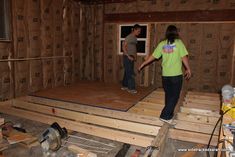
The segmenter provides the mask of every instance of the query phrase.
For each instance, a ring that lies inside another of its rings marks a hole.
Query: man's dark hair
[[[140,29],[141,29],[141,26],[139,24],[135,24],[133,27],[133,30]]]
[[[179,37],[178,31],[176,27],[177,26],[171,25],[170,24],[167,28],[165,35],[166,40],[167,38],[167,43],[170,44],[174,43],[175,39],[178,39]]]

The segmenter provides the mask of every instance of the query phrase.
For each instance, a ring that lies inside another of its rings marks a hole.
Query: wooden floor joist
[[[190,142],[196,143],[205,144],[207,145],[209,141],[210,137],[210,134],[205,134],[188,131],[175,129],[169,129],[169,138],[177,140],[185,141]],[[217,146],[218,140],[218,136],[216,135],[214,135],[212,139],[211,144],[213,146]]]
[[[58,117],[65,118],[73,120],[80,122],[92,124],[102,126],[118,129],[128,131],[154,136],[158,133],[159,127],[151,125],[143,124],[135,122],[131,122],[123,120],[116,119],[104,117],[103,116],[91,115],[84,113],[67,110],[54,107],[53,107],[42,105],[26,102],[19,100],[13,100],[13,106],[18,108],[40,113]]]
[[[221,98],[219,97],[214,97],[202,95],[186,95],[185,99],[194,99],[207,100],[217,101],[221,101]]]
[[[220,117],[219,111],[208,110],[196,108],[192,108],[183,106],[180,107],[180,112],[191,114],[203,115],[208,116]]]
[[[206,124],[215,125],[217,121],[220,118],[212,116],[200,115],[195,114],[191,113],[186,113],[180,112],[178,113],[177,114],[177,118],[178,120],[182,120],[183,122],[183,120],[193,122],[202,123]]]
[[[220,109],[220,105],[218,104],[217,106],[213,105],[204,104],[198,103],[194,102],[196,103],[185,102],[184,101],[183,106],[188,107],[201,109],[208,110],[215,110],[219,111]]]
[[[134,113],[123,112],[112,110],[105,109],[83,105],[76,104],[72,103],[59,101],[50,99],[35,97],[27,96],[29,97],[23,98],[23,100],[28,99],[26,100],[33,103],[44,104],[52,107],[56,107],[70,110],[75,111],[82,112],[95,115],[99,115],[112,118],[120,119],[128,121],[137,122],[145,124],[155,125],[158,126],[162,126],[163,124],[157,117],[153,117],[141,115],[133,114]]]
[[[34,112],[17,109],[16,108],[3,106],[1,104],[0,111],[2,113],[8,114],[12,115],[40,122],[48,124],[52,124],[53,122],[57,122],[62,126],[67,128],[67,129],[79,132],[96,136],[104,138],[121,142],[140,146],[145,147],[149,146],[154,138],[153,136],[148,136],[135,133],[133,133],[107,128],[102,127],[98,126],[85,124],[78,122],[53,116],[51,116]]]
[[[214,127],[214,125],[205,124],[192,122],[179,120],[176,120],[177,125],[176,123],[175,128],[178,129],[190,131],[201,133],[211,134]],[[218,135],[219,133],[219,129],[217,126],[217,129],[215,131],[215,135]]]

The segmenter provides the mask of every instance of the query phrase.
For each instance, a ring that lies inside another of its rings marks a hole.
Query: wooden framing
[[[161,101],[164,99],[163,92],[153,91],[148,98],[148,96],[127,112],[122,112],[72,103],[37,97],[29,96],[11,100],[4,103],[0,103],[0,112],[13,115],[48,124],[50,124],[56,121],[61,125],[71,130],[117,141],[143,147],[153,146],[159,149],[154,149],[150,157],[160,157],[164,149],[165,143],[168,138],[203,144],[207,144],[215,124],[220,115],[218,110],[206,110],[202,108],[197,109],[189,107],[181,106],[183,102],[185,95],[184,90],[181,94],[181,97],[176,108],[177,115],[174,120],[177,124],[175,126],[171,126],[165,123],[163,124],[158,118],[159,115],[163,106],[152,102],[146,102],[145,100],[151,99],[153,101],[157,99]],[[208,103],[213,101],[208,100],[211,98],[216,98],[218,95],[208,94],[208,99],[204,98],[200,103],[205,106],[205,105],[212,106]],[[217,145],[219,130],[218,126],[213,137],[211,145]],[[144,154],[148,156],[149,150]],[[141,114],[148,113],[147,116]],[[196,95],[200,95],[200,93],[196,93]],[[162,94],[161,98],[158,97]],[[134,113],[128,113],[130,112],[136,112]]]
[[[203,10],[197,11],[182,11],[162,12],[154,12],[142,13],[144,12],[136,13],[130,13],[110,14],[106,14],[104,15],[104,19],[106,23],[112,23],[137,21],[148,22],[199,22],[234,22],[235,20],[235,10],[230,9],[232,10],[227,9],[229,10],[213,10],[201,11]]]
[[[192,122],[201,123],[213,125],[215,125],[218,119],[218,117],[210,116],[199,115],[191,113],[190,114],[188,113],[179,112],[178,114],[177,112],[177,118],[178,120],[182,120],[183,122],[183,120]]]
[[[175,129],[170,129],[169,132],[169,138],[177,140],[185,141],[190,142],[205,144],[209,144],[208,143],[210,136],[209,134],[196,133],[196,132],[187,131]],[[216,146],[218,142],[218,136],[216,135],[217,136],[213,136],[211,144],[212,146]]]
[[[61,126],[65,127],[70,130],[77,131],[83,133],[92,135],[100,137],[117,141],[131,144],[140,146],[145,147],[149,146],[154,138],[152,136],[148,136],[135,133],[126,132],[118,130],[111,129],[109,128],[92,125],[82,123],[71,120],[66,119],[47,115],[29,111],[24,110],[11,107],[7,106],[1,106],[0,111],[0,112],[16,116],[40,122],[48,124],[50,124],[54,122],[58,122]]]
[[[134,132],[153,136],[157,134],[159,129],[159,127],[151,125],[143,124],[135,122],[131,122],[122,120],[107,118],[102,116],[90,115],[85,113],[77,112],[59,108],[42,105],[31,103],[26,102],[18,100],[13,100],[13,106],[17,108],[18,108],[35,112],[38,112],[43,114],[64,118],[74,120],[80,122],[91,124],[108,127],[117,129],[122,130]]]
[[[199,123],[186,121],[176,120],[177,125],[176,123],[175,128],[178,129],[185,130],[189,131],[196,132],[200,133],[211,134],[214,127],[214,125],[206,124]],[[218,135],[219,133],[219,129],[218,127],[215,131],[215,135]]]
[[[100,108],[81,105],[73,103],[65,102],[50,99],[35,97],[29,96],[27,97],[21,98],[22,100],[26,100],[33,103],[43,104],[48,106],[71,110],[75,111],[82,112],[90,114],[103,116],[113,118],[120,119],[128,121],[137,122],[145,124],[147,124],[159,126],[163,125],[163,121],[162,123],[157,117],[154,117],[139,115],[131,113],[123,112],[112,110],[104,109]]]

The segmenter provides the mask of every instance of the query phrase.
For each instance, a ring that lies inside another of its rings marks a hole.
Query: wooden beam
[[[201,99],[197,98],[199,99],[191,98],[185,98],[185,102],[190,103],[195,103],[209,105],[214,106],[212,105],[216,106],[220,106],[221,102],[217,100],[205,100]]]
[[[195,132],[209,134],[211,134],[214,128],[214,125],[205,124],[192,122],[185,121],[179,120],[175,120],[176,124],[177,123],[174,127],[177,129],[185,130]],[[217,128],[214,133],[216,135],[220,134],[219,133],[219,128],[217,125]]]
[[[216,93],[211,93],[203,92],[189,91],[188,90],[187,95],[192,95],[196,96],[194,95],[198,96],[202,96],[215,97],[220,98],[220,94]]]
[[[45,115],[38,113],[28,111],[24,111],[20,109],[16,109],[11,107],[1,106],[0,108],[0,112],[3,113],[12,115],[40,122],[48,124],[53,124],[51,123],[55,122],[59,123],[62,127],[66,127],[67,129],[83,133],[88,134],[99,137],[117,141],[134,145],[145,147],[149,146],[154,138],[150,136],[145,136],[138,134],[127,132],[116,130],[111,129],[102,127],[85,124],[78,122],[73,121],[51,116]]]
[[[157,104],[148,102],[139,102],[134,106],[132,107],[134,108],[138,107],[139,108],[143,108],[157,110],[162,110],[164,107],[165,106],[161,104]]]
[[[212,116],[200,115],[190,113],[186,113],[180,112],[178,113],[177,114],[177,118],[178,120],[187,121],[198,123],[202,123],[206,124],[215,125],[219,118],[217,117]]]
[[[210,135],[209,134],[205,134],[193,132],[181,130],[175,129],[170,129],[169,132],[169,138],[177,140],[185,141],[190,142],[205,144],[208,144],[210,137]],[[213,136],[211,143],[212,146],[217,146],[218,140],[218,136]]]
[[[114,119],[101,116],[91,115],[79,112],[72,111],[48,106],[35,104],[22,101],[18,100],[14,100],[13,102],[13,106],[18,108],[40,113],[55,116],[62,118],[64,118],[86,123],[117,129],[134,132],[143,134],[152,135],[154,136],[158,133],[159,127],[135,122],[131,122],[123,120]]]
[[[161,12],[149,12],[143,13],[145,12],[131,13],[110,14],[105,14],[104,17],[105,22],[108,23],[130,22],[136,21],[145,22],[234,22],[235,20],[235,10],[229,9],[227,10],[209,10],[201,11],[203,10],[193,11],[181,11]]]
[[[165,104],[165,100],[164,99],[160,99],[149,97],[147,97],[143,99],[142,102],[147,102],[159,104],[163,104],[164,105]]]
[[[127,112],[134,113],[141,115],[144,115],[148,116],[159,117],[161,112],[160,110],[156,110],[143,108],[132,108]]]
[[[189,99],[195,99],[206,100],[210,100],[221,101],[220,97],[215,97],[200,95],[186,95],[186,97],[184,98]]]
[[[192,114],[202,115],[209,116],[220,117],[220,115],[219,111],[209,110],[199,109],[195,108],[185,107],[181,106],[180,108],[180,112]]]
[[[219,103],[218,106],[205,104],[197,103],[183,102],[183,106],[188,107],[189,107],[205,110],[209,110],[220,111],[220,107]]]
[[[99,115],[113,118],[120,119],[128,121],[137,122],[145,124],[149,124],[154,125],[161,126],[164,124],[158,118],[154,117],[139,115],[131,113],[118,111],[105,109],[83,105],[73,103],[65,102],[50,99],[35,97],[29,96],[25,98],[22,99],[26,99],[30,102],[41,104],[44,104],[52,107],[56,107],[70,110],[82,112],[95,115]]]
[[[161,157],[166,143],[166,141],[168,137],[168,133],[170,125],[166,123],[161,127],[161,130],[160,128],[159,132],[154,140],[153,140],[151,145],[156,147],[158,149],[154,149],[152,153],[151,157]]]

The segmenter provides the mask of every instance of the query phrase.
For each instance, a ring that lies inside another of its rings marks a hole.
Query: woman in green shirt
[[[148,57],[145,62],[143,62],[139,68],[139,71],[145,66],[147,65],[156,59],[158,59],[162,57],[162,74],[163,86],[165,93],[165,106],[162,111],[160,116],[160,120],[161,120],[168,123],[172,123],[172,119],[174,114],[174,110],[179,98],[182,86],[183,78],[182,65],[182,61],[186,69],[185,72],[185,78],[188,79],[191,77],[191,72],[190,67],[188,61],[188,53],[183,43],[179,38],[178,30],[177,29],[174,25],[169,25],[166,31],[165,38],[166,39],[159,43],[157,47],[154,51],[153,54]]]

